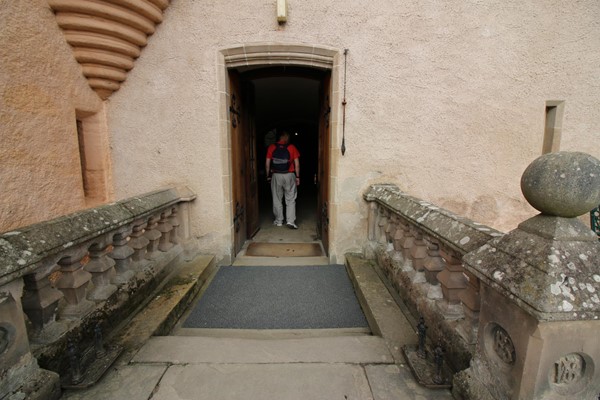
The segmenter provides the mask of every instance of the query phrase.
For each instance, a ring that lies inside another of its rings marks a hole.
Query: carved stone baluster
[[[389,217],[386,225],[384,231],[387,243],[392,244],[393,238],[394,235],[397,228],[397,222],[398,218],[397,215],[392,213]]]
[[[107,255],[110,244],[110,235],[105,235],[96,239],[97,241],[90,246],[89,250],[90,260],[85,266],[85,271],[92,273],[92,281],[94,285],[88,295],[88,299],[96,301],[107,300],[118,288],[111,283],[116,275],[114,267],[115,261]]]
[[[180,243],[179,234],[179,230],[180,222],[178,216],[178,209],[176,206],[171,209],[171,214],[169,217],[168,221],[169,223],[173,228],[170,234],[170,242],[176,245]]]
[[[123,227],[113,235],[113,250],[109,255],[115,262],[115,267],[116,275],[112,281],[116,284],[122,284],[127,282],[134,276],[134,271],[131,269],[132,265],[132,255],[136,252],[132,247],[128,245],[128,238],[131,233],[132,227]]]
[[[377,250],[378,246],[377,237],[378,226],[379,210],[379,205],[375,202],[369,202],[368,223],[368,240],[364,247],[364,252],[365,258],[373,260],[373,259],[377,259]]]
[[[156,229],[159,216],[151,216],[148,221],[148,224],[144,235],[149,241],[147,248],[146,259],[152,260],[158,257],[158,246],[161,233]]]
[[[167,252],[175,245],[170,241],[171,233],[173,229],[172,225],[168,221],[168,217],[170,214],[170,210],[164,210],[160,215],[160,219],[156,228],[161,234],[159,241],[158,249],[163,252]]]
[[[395,251],[401,255],[402,253],[402,246],[403,240],[405,233],[406,227],[406,223],[400,218],[398,218],[397,223],[397,228],[394,234],[392,241],[394,248]]]
[[[63,293],[66,304],[60,311],[60,315],[65,318],[74,319],[81,318],[93,310],[94,303],[86,299],[86,288],[91,280],[92,276],[89,272],[85,271],[81,262],[87,253],[86,247],[82,247],[74,250],[70,254],[62,258],[58,263],[60,267],[60,276],[57,280],[55,286]]]
[[[423,233],[419,229],[415,229],[415,235],[414,242],[410,252],[410,256],[412,260],[412,265],[416,272],[412,280],[413,283],[422,283],[426,282],[424,270],[424,262],[427,255],[427,247],[424,240]]]
[[[443,294],[440,285],[436,277],[438,273],[444,269],[444,261],[441,256],[439,250],[440,246],[434,239],[427,237],[426,240],[427,252],[427,256],[423,264],[425,271],[426,280],[430,285],[428,289],[427,296],[430,299],[443,299]]]
[[[130,240],[129,245],[134,251],[132,258],[134,262],[139,263],[145,260],[146,256],[147,249],[149,241],[144,235],[144,229],[146,226],[146,222],[143,220],[138,220],[133,223],[133,226]]]
[[[403,238],[401,244],[401,249],[404,260],[404,265],[402,270],[406,272],[410,272],[414,271],[412,263],[411,255],[411,251],[414,244],[415,239],[413,229],[408,223],[403,226]]]
[[[376,202],[369,202],[368,223],[368,241],[375,241],[377,238],[376,230],[377,224],[378,206]]]
[[[437,274],[437,279],[440,283],[443,295],[443,300],[436,303],[438,307],[447,319],[454,319],[463,317],[463,309],[460,303],[459,295],[467,286],[461,259],[459,255],[445,248],[441,248],[440,253],[445,262],[444,270]]]
[[[382,206],[379,210],[379,219],[377,225],[377,239],[378,243],[385,245],[387,244],[385,232],[385,229],[387,225],[388,219],[388,212]]]
[[[459,299],[460,299],[465,318],[456,328],[456,329],[459,334],[467,343],[473,344],[477,343],[479,321],[480,307],[481,302],[480,293],[480,284],[479,279],[467,271],[463,272],[468,281],[468,285],[466,289],[459,293]]]
[[[31,354],[28,336],[21,299],[23,295],[23,282],[20,278],[0,285],[0,373],[2,377],[0,381],[0,399],[19,399],[27,397],[25,389],[35,388],[36,398],[60,398],[60,390],[59,377],[56,373],[47,371],[43,374],[38,366],[37,361]]]
[[[53,324],[56,320],[57,309],[59,300],[63,298],[63,293],[52,287],[48,276],[58,267],[54,261],[49,261],[49,265],[41,267],[32,274],[24,275],[24,290],[22,300],[23,309],[31,322],[33,327],[33,335],[37,336],[49,325]]]

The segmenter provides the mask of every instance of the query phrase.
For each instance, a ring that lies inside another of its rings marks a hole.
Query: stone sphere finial
[[[521,179],[521,189],[527,201],[543,214],[568,218],[576,217],[585,214],[600,204],[600,161],[592,156],[581,152],[557,152],[543,155],[534,160],[525,170]]]

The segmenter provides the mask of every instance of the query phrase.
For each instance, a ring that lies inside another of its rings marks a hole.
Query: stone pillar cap
[[[539,157],[530,164],[524,172],[521,179],[521,189],[527,201],[543,214],[561,217],[572,218],[585,214],[600,204],[600,161],[589,154],[578,152],[557,152],[543,155]]]

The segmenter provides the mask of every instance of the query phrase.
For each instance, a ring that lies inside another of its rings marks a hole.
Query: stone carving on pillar
[[[511,339],[509,335],[503,328],[498,325],[493,324],[491,330],[489,339],[485,339],[492,341],[492,346],[495,353],[499,358],[503,362],[510,365],[514,364],[516,355],[515,349]]]
[[[90,246],[89,251],[90,260],[84,267],[86,271],[92,274],[93,287],[89,292],[88,299],[96,301],[106,300],[118,289],[112,282],[116,275],[114,267],[115,262],[112,258],[108,257],[108,252],[111,241],[111,235],[105,235],[100,237]]]
[[[175,245],[171,241],[171,231],[173,230],[173,226],[168,222],[168,218],[170,214],[170,210],[166,210],[161,213],[160,219],[156,228],[161,234],[159,241],[158,249],[163,252],[169,251]]]
[[[58,263],[60,267],[60,276],[57,280],[55,286],[63,293],[66,303],[60,313],[61,317],[72,319],[81,318],[91,312],[94,307],[94,303],[86,299],[86,289],[93,275],[83,269],[82,260],[87,255],[87,248],[81,247],[71,251],[71,254],[61,258]]]
[[[115,267],[116,275],[113,280],[114,283],[118,285],[126,283],[135,275],[131,268],[132,264],[132,256],[135,252],[133,248],[128,245],[128,238],[131,233],[132,228],[125,226],[115,233],[113,237],[113,250],[109,255],[115,262]]]
[[[145,231],[144,236],[148,239],[149,243],[147,247],[146,259],[151,260],[158,258],[158,250],[159,240],[162,234],[156,229],[159,216],[155,216],[151,216],[148,220],[148,224]]]
[[[499,399],[596,399],[600,390],[600,350],[598,339],[600,328],[600,273],[597,266],[600,261],[600,245],[595,234],[576,217],[587,213],[600,203],[600,161],[584,153],[557,152],[544,155],[535,160],[525,171],[521,180],[521,188],[526,199],[540,214],[521,223],[517,228],[506,235],[492,240],[463,258],[465,268],[480,280],[481,307],[479,317],[479,345],[468,369],[455,375],[453,390],[456,398],[473,399]]]

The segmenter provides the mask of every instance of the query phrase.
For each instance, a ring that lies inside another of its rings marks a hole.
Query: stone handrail
[[[64,372],[66,339],[90,343],[90,326],[102,324],[107,330],[115,324],[110,322],[124,318],[166,273],[165,267],[183,253],[183,246],[189,239],[189,216],[188,203],[197,197],[187,187],[165,189],[60,217],[56,219],[17,229],[0,235],[0,375],[9,374],[13,378],[0,385],[0,398],[18,390],[24,379],[30,382],[36,376],[42,386],[57,385],[58,375],[37,368],[36,356],[42,367],[60,373]]]
[[[480,306],[479,281],[475,276],[464,269],[462,264],[463,256],[479,248],[495,237],[501,237],[502,233],[489,227],[472,221],[429,203],[405,194],[395,185],[380,184],[371,186],[363,196],[369,204],[368,235],[369,243],[365,251],[367,257],[375,259],[413,314],[423,316],[430,329],[430,336],[436,341],[443,341],[456,370],[466,368],[473,352],[477,338],[478,314]]]
[[[597,399],[600,388],[600,348],[597,343],[600,326],[600,274],[598,270],[600,247],[597,235],[578,218],[594,209],[600,201],[600,160],[582,152],[556,152],[542,155],[530,164],[521,176],[521,189],[526,201],[541,213],[522,222],[513,230],[504,234],[407,195],[393,185],[373,185],[364,196],[369,203],[369,242],[364,251],[367,257],[375,258],[411,311],[424,317],[429,338],[446,350],[448,363],[458,372],[453,377],[453,398],[464,400],[539,399]]]

